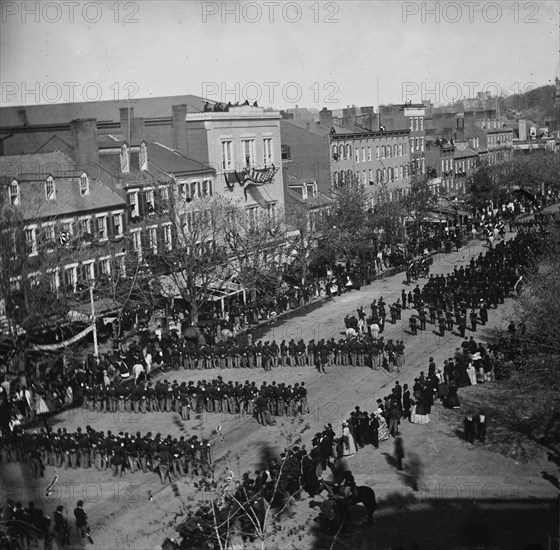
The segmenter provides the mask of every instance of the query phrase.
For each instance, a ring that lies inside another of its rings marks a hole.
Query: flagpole
[[[97,334],[96,321],[94,303],[93,286],[93,282],[89,286],[90,297],[91,315],[92,321],[93,335],[94,353],[94,357],[97,358],[98,356],[98,343]]]

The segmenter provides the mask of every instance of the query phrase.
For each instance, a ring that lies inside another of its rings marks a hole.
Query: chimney
[[[77,165],[80,170],[87,170],[88,166],[99,162],[99,152],[97,128],[97,120],[91,119],[78,119],[70,121],[70,126],[74,147],[74,159]]]
[[[333,125],[333,114],[331,110],[328,110],[325,106],[320,112],[319,114],[320,118],[320,124],[330,129]]]
[[[18,109],[17,111],[18,117],[22,125],[26,126],[29,124],[27,114],[25,109]]]
[[[188,156],[188,147],[186,123],[187,105],[176,105],[172,107],[173,117],[172,123],[173,129],[173,148],[183,154]]]
[[[144,139],[144,118],[134,118],[134,108],[123,107],[119,109],[121,132],[124,141],[125,141],[131,145],[139,145]]]

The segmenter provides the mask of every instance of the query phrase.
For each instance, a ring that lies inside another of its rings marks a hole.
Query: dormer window
[[[80,179],[80,194],[81,196],[88,195],[89,193],[89,179],[86,173],[85,172],[81,174]]]
[[[140,167],[141,171],[146,171],[148,168],[147,146],[145,142],[142,142],[140,146]]]
[[[13,205],[19,205],[20,203],[20,192],[19,185],[18,181],[14,179],[11,183],[9,187],[10,204]]]
[[[121,152],[121,158],[120,156],[121,164],[121,172],[124,173],[129,173],[130,171],[130,159],[129,148],[127,144],[126,143],[122,145]]]
[[[56,196],[55,186],[54,179],[52,176],[48,176],[45,183],[45,191],[46,199],[49,200],[54,200]]]

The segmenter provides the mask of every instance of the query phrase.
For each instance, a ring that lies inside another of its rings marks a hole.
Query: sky
[[[507,1],[425,2],[329,0],[211,1],[189,0],[114,1],[104,2],[69,0],[13,1],[1,0],[0,43],[1,106],[191,94],[217,101],[248,101],[281,109],[300,107],[339,109],[352,105],[373,105],[428,100],[440,105],[488,91],[495,95],[511,95],[553,82],[559,74],[559,1],[511,2]]]

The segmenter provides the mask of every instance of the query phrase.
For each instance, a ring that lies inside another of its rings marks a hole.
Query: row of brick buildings
[[[1,108],[0,153],[1,200],[5,204],[18,207],[25,221],[24,238],[28,272],[10,275],[13,292],[25,281],[36,279],[54,250],[71,248],[70,261],[48,266],[52,288],[82,288],[95,278],[126,275],[130,257],[139,263],[179,247],[176,224],[189,228],[204,203],[220,197],[245,210],[249,220],[264,214],[273,219],[278,212],[304,206],[310,210],[310,224],[315,223],[331,205],[331,188],[355,182],[367,188],[372,204],[381,187],[395,200],[408,192],[412,176],[428,176],[436,192],[456,193],[464,188],[464,181],[481,160],[497,163],[511,156],[512,130],[501,127],[492,112],[434,115],[429,105],[417,104],[381,106],[377,114],[372,107],[350,107],[337,113],[324,108],[316,121],[252,105],[220,105],[192,95],[160,98]],[[275,253],[281,261],[282,250]]]

